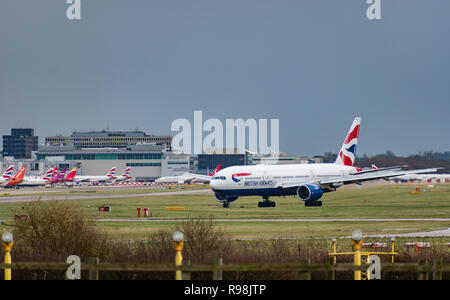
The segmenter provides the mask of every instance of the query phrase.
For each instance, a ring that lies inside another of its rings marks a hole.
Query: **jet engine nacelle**
[[[315,201],[320,199],[323,195],[323,191],[320,185],[311,185],[307,184],[305,185],[299,186],[297,190],[297,196],[300,200],[305,201]]]
[[[215,198],[218,202],[222,203],[227,202],[229,202],[227,203],[235,201],[239,198],[237,197],[233,197],[225,195],[219,193],[215,193]]]

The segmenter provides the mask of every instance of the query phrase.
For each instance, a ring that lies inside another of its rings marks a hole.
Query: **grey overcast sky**
[[[280,119],[280,150],[294,155],[317,155],[328,151],[337,152],[354,117],[361,116],[362,122],[358,153],[370,155],[392,151],[398,155],[414,154],[425,150],[450,151],[450,0],[381,0],[381,20],[369,20],[365,14],[369,5],[363,0],[81,0],[81,20],[67,20],[65,0],[1,0],[0,5],[0,135],[8,134],[11,127],[34,127],[43,143],[45,135],[68,135],[75,130],[133,130],[137,127],[152,134],[177,134],[170,131],[171,122],[179,117],[193,121],[193,110],[203,110],[203,119]]]

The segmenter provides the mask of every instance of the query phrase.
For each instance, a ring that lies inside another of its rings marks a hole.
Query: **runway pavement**
[[[422,222],[437,221],[450,221],[450,218],[419,218],[385,219],[351,219],[321,218],[319,219],[213,219],[214,222],[290,222],[396,222],[413,221],[417,222],[424,221]],[[446,229],[426,232],[406,233],[385,234],[365,235],[363,237],[377,237],[381,238],[400,237],[450,237],[450,228]],[[187,221],[184,219],[156,219],[140,218],[138,219],[97,219],[96,222],[178,222]],[[351,236],[340,237],[343,238],[351,238]],[[209,219],[204,219],[203,221],[212,221]]]
[[[213,219],[214,222],[395,222],[414,221],[418,222],[423,221],[423,222],[436,221],[446,221],[450,222],[450,218],[403,218],[399,219],[395,218],[385,219],[360,219],[356,218],[352,219],[346,218],[347,219],[333,218],[319,218],[315,219]],[[187,221],[187,219],[163,219],[141,218],[131,218],[129,219],[98,219],[95,221],[108,222],[178,222]],[[209,222],[212,219],[202,219],[201,221]]]
[[[40,196],[12,196],[0,197],[0,204],[13,203],[30,202],[39,200],[40,201],[59,201],[82,200],[107,199],[130,198],[149,197],[153,197],[175,195],[203,194],[213,193],[209,188],[204,190],[177,191],[173,192],[157,192],[153,193],[131,194],[121,194],[99,195],[94,194],[72,195],[62,195]]]
[[[381,238],[396,237],[450,237],[450,228],[446,228],[448,229],[425,232],[408,233],[398,234],[383,234],[369,235],[365,235],[365,237],[377,237]]]

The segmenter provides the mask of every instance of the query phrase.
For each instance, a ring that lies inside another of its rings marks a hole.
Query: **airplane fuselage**
[[[296,189],[281,189],[280,185],[298,182],[310,183],[331,178],[343,177],[356,172],[356,168],[348,166],[342,165],[323,163],[325,164],[306,164],[284,165],[267,165],[241,166],[229,167],[217,173],[213,178],[210,183],[211,188],[214,192],[224,196],[240,197],[241,196],[260,196],[264,197],[277,196],[296,195]]]

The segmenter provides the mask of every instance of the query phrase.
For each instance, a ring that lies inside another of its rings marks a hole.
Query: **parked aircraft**
[[[409,175],[406,175],[392,178],[391,181],[393,181],[397,183],[439,183],[450,183],[450,174],[426,174],[428,175],[422,174],[413,174]]]
[[[32,177],[26,176],[21,184],[18,185],[21,187],[29,187],[42,186],[51,184],[51,181],[54,170],[54,168],[50,168],[42,177]]]
[[[68,168],[63,168],[59,173],[57,167],[56,169],[56,173],[54,169],[54,171],[51,178],[49,183],[52,185],[55,184],[62,183],[66,182],[64,180],[66,175],[67,169]]]
[[[156,180],[155,183],[162,184],[183,184],[190,183],[194,181],[200,181],[209,183],[214,175],[221,169],[222,165],[218,165],[214,171],[209,175],[196,174],[190,173],[186,173],[182,175],[178,176],[172,176],[162,177]]]
[[[125,170],[122,175],[116,176],[112,179],[117,182],[121,182],[123,181],[130,180],[133,178],[130,176],[131,168],[127,167]]]
[[[15,176],[5,183],[4,183],[1,185],[0,186],[3,186],[7,188],[11,188],[14,187],[18,188],[19,184],[20,184],[23,182],[25,175],[26,171],[26,167],[22,167]]]
[[[228,207],[230,203],[243,196],[259,196],[263,197],[263,202],[259,202],[259,207],[275,207],[275,202],[269,201],[269,197],[295,195],[308,206],[322,206],[321,199],[324,193],[331,192],[344,185],[351,184],[361,184],[366,181],[389,178],[403,175],[436,172],[438,168],[404,171],[399,167],[391,167],[379,169],[362,170],[354,166],[356,149],[359,135],[361,119],[356,117],[339,152],[335,163],[310,164],[278,165],[234,166],[218,172],[212,179],[210,183],[211,188],[215,195],[216,200],[222,203],[224,207]]]
[[[78,184],[78,183],[87,182],[93,183],[108,182],[113,181],[115,177],[116,167],[113,167],[106,175],[102,176],[78,176],[76,175],[73,181]]]

